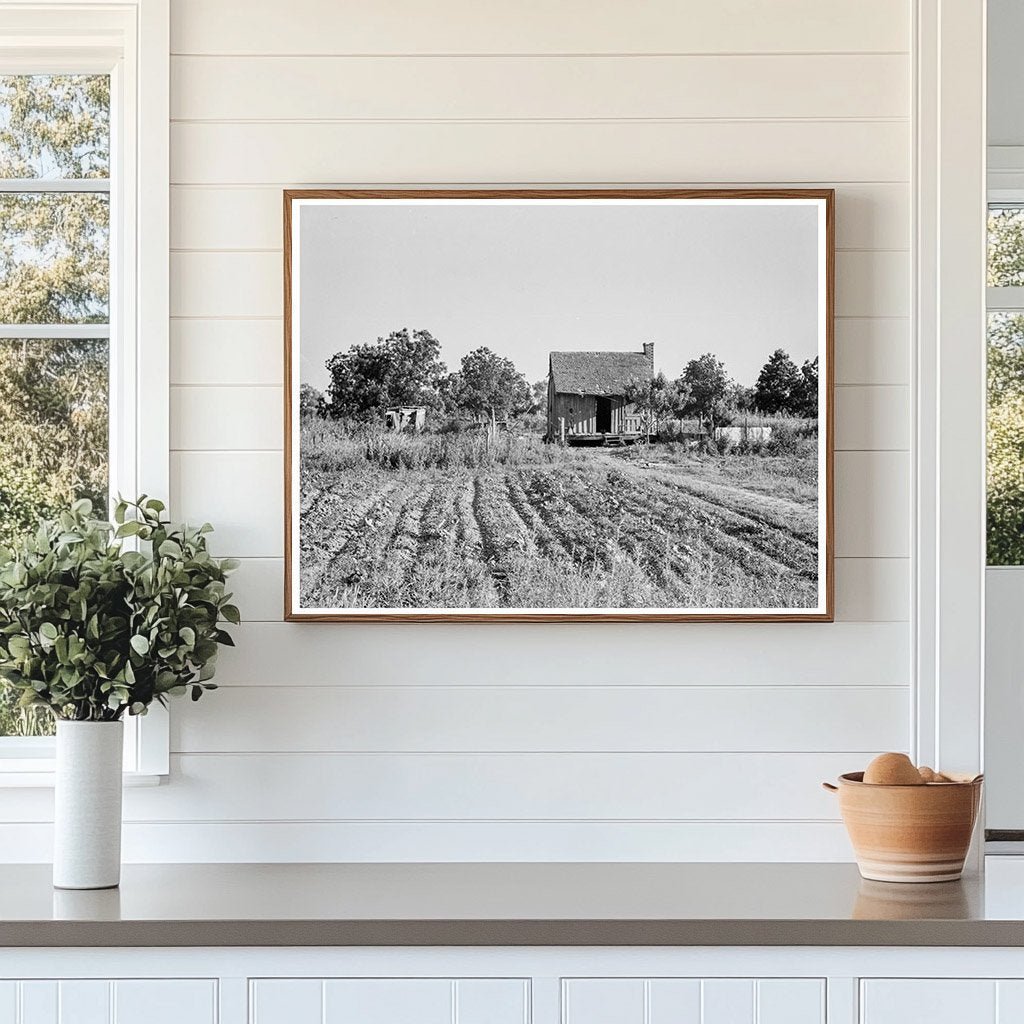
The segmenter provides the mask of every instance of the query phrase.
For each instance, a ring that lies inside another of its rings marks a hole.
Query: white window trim
[[[1007,670],[1019,662],[1019,649],[1015,634],[1002,629],[1012,617],[1005,606],[992,608],[994,626],[990,624],[987,633],[988,669],[986,673],[987,731],[987,762],[995,777],[989,786],[992,812],[986,823],[994,832],[1014,836],[1012,840],[988,841],[985,853],[1020,855],[1023,846],[1018,836],[1024,823],[1024,800],[1019,791],[1019,734],[1024,721],[1018,696],[1019,686],[1015,671]],[[995,147],[989,149],[988,182],[988,201],[991,206],[1024,206],[1024,147]],[[1024,587],[1024,566],[994,566],[986,567],[987,583],[995,587],[999,595],[1006,598],[1008,587],[1013,598],[1018,599]],[[1024,287],[988,287],[986,297],[987,312],[1024,313]]]
[[[917,345],[915,375],[916,432],[913,457],[915,593],[914,694],[912,751],[920,763],[975,772],[983,769],[985,502],[985,266],[986,219],[985,155],[986,10],[980,0],[918,0],[916,7],[915,210],[914,309]]]
[[[112,180],[110,337],[111,341],[111,489],[129,496],[141,493],[169,498],[169,0],[128,0],[108,4],[91,0],[0,1],[0,69],[3,73],[110,72],[112,93]],[[141,783],[169,772],[169,719],[166,711],[155,705],[147,716],[126,718],[125,745],[125,776]],[[0,739],[0,785],[53,785],[53,741],[46,739]],[[73,333],[61,327],[61,337]]]

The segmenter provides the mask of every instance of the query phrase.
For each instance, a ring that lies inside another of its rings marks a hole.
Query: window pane
[[[104,75],[0,75],[0,177],[54,179],[109,178],[110,124],[110,96],[109,77]]]
[[[99,515],[106,515],[108,480],[108,342],[104,339],[74,340],[36,340],[0,339],[0,544],[9,544],[25,531],[33,528],[39,517],[49,517],[78,497],[90,497]],[[0,735],[48,735],[51,727],[49,714],[25,713],[17,709],[17,695],[0,684]]]
[[[988,467],[987,490],[987,557],[989,565],[1024,565],[1024,314],[1008,313],[990,313],[988,319]]]
[[[109,197],[105,194],[75,193],[0,193],[0,224],[4,225],[0,246],[0,323],[25,324],[80,323],[105,323],[108,319],[109,287]]]
[[[990,207],[988,218],[988,286],[993,287],[1024,286],[1024,207],[1014,206],[1000,207]]]

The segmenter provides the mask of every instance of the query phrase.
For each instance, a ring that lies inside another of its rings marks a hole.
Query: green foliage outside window
[[[1024,314],[994,311],[988,317],[987,436],[987,559],[989,565],[1024,565]],[[1020,287],[1024,282],[1024,210],[1013,208],[991,210],[988,223],[988,283],[990,287]]]
[[[89,499],[99,515],[106,515],[108,483],[108,344],[105,339],[0,338],[0,545],[6,546],[79,498]],[[26,190],[0,194],[0,323],[20,325],[105,324],[109,317],[109,196],[104,192],[45,192]],[[110,173],[110,93],[108,76],[68,75],[0,75],[0,179],[50,180],[107,178]],[[0,735],[36,735],[50,731],[49,717],[18,708],[10,691],[0,684]]]

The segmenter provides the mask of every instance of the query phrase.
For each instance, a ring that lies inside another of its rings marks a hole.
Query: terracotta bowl
[[[838,794],[841,814],[852,843],[861,875],[867,879],[890,882],[924,883],[957,880],[961,875],[979,810],[982,785],[982,776],[961,776],[957,781],[914,786],[897,786],[865,784],[862,771],[840,775],[838,787],[825,783],[825,788]]]

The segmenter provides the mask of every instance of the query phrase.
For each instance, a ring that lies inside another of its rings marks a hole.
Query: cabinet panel
[[[644,981],[640,979],[573,979],[564,981],[562,993],[564,1024],[644,1024]]]
[[[18,1024],[16,1019],[18,994],[17,982],[11,981],[0,981],[0,1024]]]
[[[452,985],[450,981],[438,979],[417,980],[401,979],[348,980],[328,980],[324,986],[324,1024],[452,1024]]]
[[[460,1024],[522,1024],[530,1019],[529,1014],[530,987],[528,982],[519,979],[499,980],[486,980],[467,979],[456,982],[456,1013],[454,1019]]]
[[[655,979],[570,979],[563,982],[563,1018],[566,1024],[825,1024],[825,985],[822,979]]]
[[[755,1024],[754,1007],[754,984],[751,980],[733,979],[713,979],[702,982],[702,1013],[701,1024]]]
[[[112,983],[105,980],[67,980],[58,982],[58,1017],[60,1024],[107,1024],[111,1019],[111,1001]]]
[[[147,980],[118,980],[113,987],[114,1007],[113,1024],[217,1024],[217,982],[208,979],[190,980]]]
[[[293,979],[258,979],[250,982],[250,1024],[321,1024],[323,1005],[323,983],[319,980]]]
[[[376,979],[255,979],[250,982],[250,1024],[450,1024],[455,1019],[461,1024],[521,1024],[528,1018],[529,984],[525,979]]]
[[[989,980],[916,979],[912,980],[870,980],[862,983],[861,1024],[1011,1024],[1012,1017],[999,1022],[996,1013],[996,983]]]
[[[17,1024],[58,1024],[59,1015],[58,983],[54,981],[27,981],[20,984],[20,1015],[17,1019]]]
[[[88,980],[70,980],[8,981],[0,982],[0,1024],[185,1024],[217,1024],[217,983],[213,980],[122,980],[92,979]]]
[[[650,1018],[648,1024],[701,1024],[701,1014],[702,982],[697,979],[657,979],[649,983],[648,1001]]]
[[[824,1024],[826,1019],[825,1006],[825,982],[821,980],[793,979],[766,979],[757,982],[756,995],[757,1024]]]

